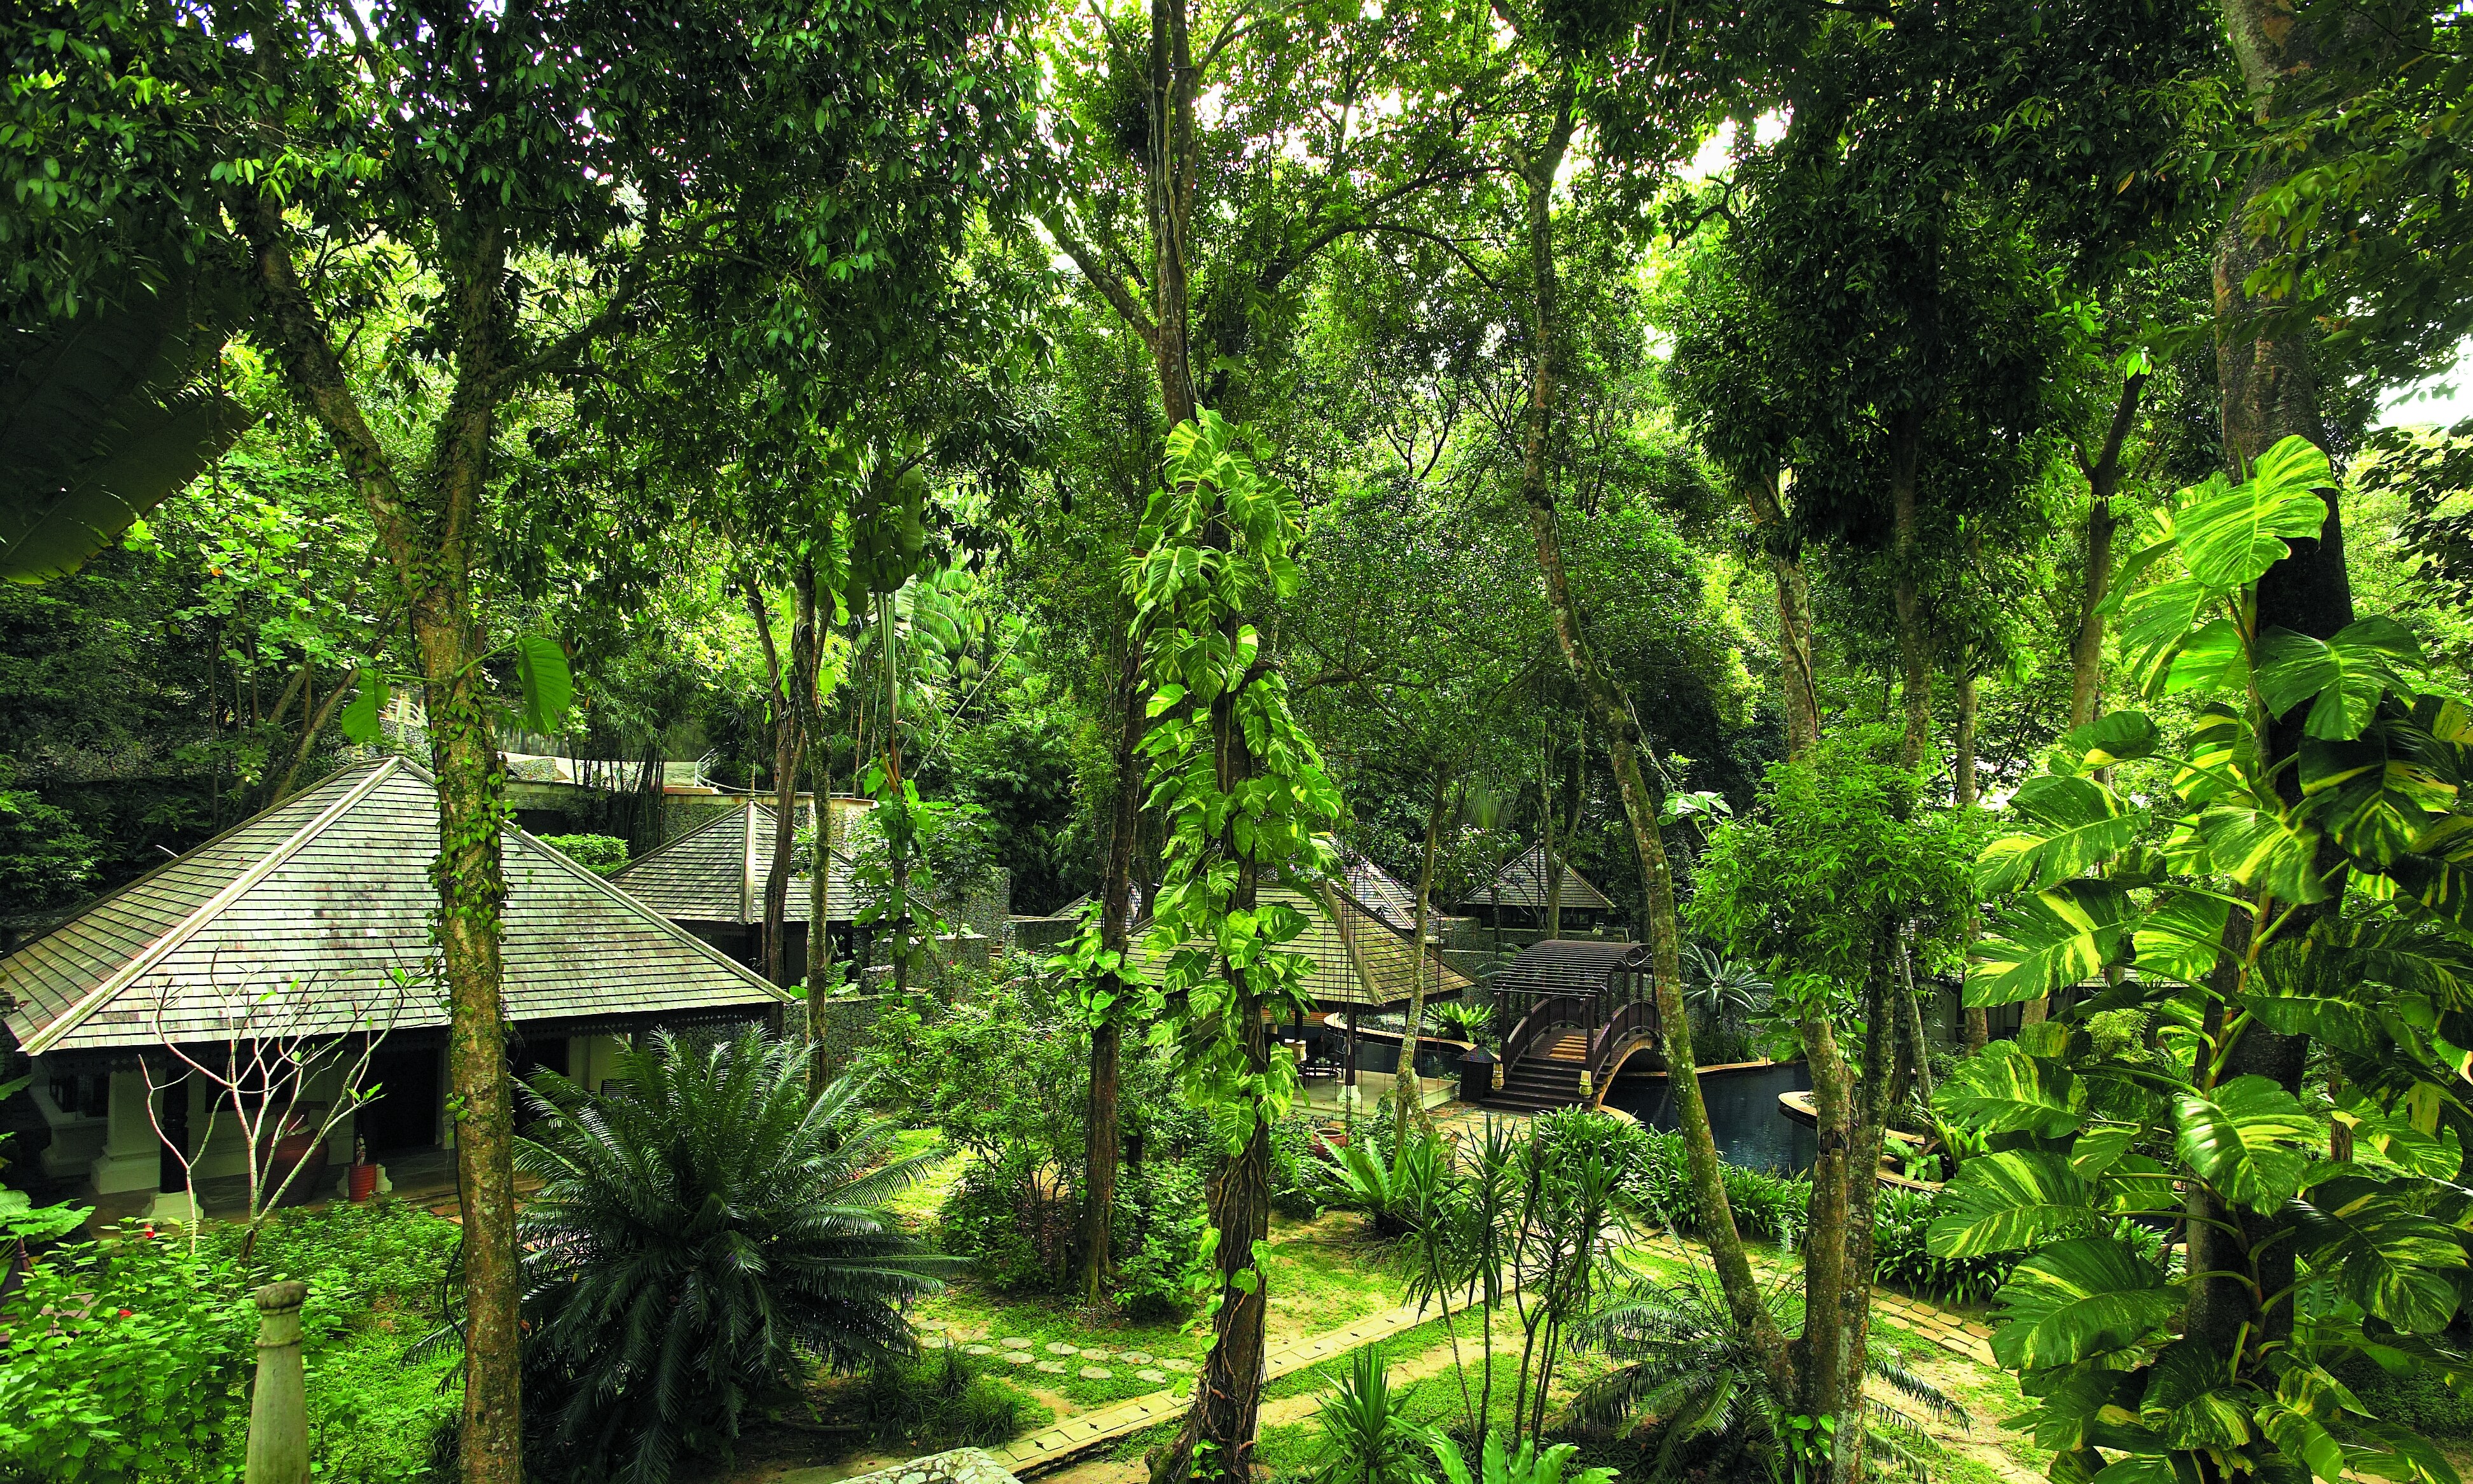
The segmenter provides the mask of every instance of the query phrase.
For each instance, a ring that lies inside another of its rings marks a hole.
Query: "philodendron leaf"
[[[2249,682],[2249,658],[2240,631],[2229,618],[2220,616],[2188,635],[2162,677],[2160,688],[2150,685],[2149,694],[2174,694],[2192,691],[2245,692]]]
[[[1933,1095],[1933,1106],[1944,1117],[1984,1133],[2027,1132],[2044,1137],[2059,1137],[2077,1129],[2084,1120],[2086,1089],[2067,1068],[2033,1057],[2013,1041],[1995,1041],[1959,1063]]]
[[[2410,751],[2391,747],[2384,727],[2347,742],[2306,738],[2299,749],[2298,771],[2308,815],[2356,858],[2381,867],[2412,850],[2434,816],[2445,815],[2458,802],[2459,788]]]
[[[2264,890],[2288,902],[2313,902],[2326,898],[2329,889],[2315,866],[2318,833],[2297,824],[2283,812],[2261,809],[2245,802],[2223,802],[2211,806],[2200,814],[2197,830],[2212,869],[2246,886]]]
[[[2200,614],[2207,611],[2217,596],[2193,578],[2183,576],[2141,591],[2125,610],[2119,641],[2132,677],[2142,695],[2160,695],[2173,663],[2191,635]]]
[[[2359,1175],[2323,1182],[2285,1209],[2301,1244],[2299,1252],[2315,1272],[2328,1276],[2341,1295],[2407,1333],[2433,1333],[2444,1328],[2458,1311],[2458,1280],[2466,1263],[2463,1248],[2449,1228],[2403,1205],[2391,1187]]]
[[[2319,1125],[2292,1094],[2269,1077],[2251,1074],[2235,1078],[2207,1092],[2189,1089],[2174,1094],[2175,1145],[2180,1160],[2226,1200],[2264,1212],[2291,1198],[2297,1190],[2313,1146],[2323,1137]]]
[[[2328,506],[2317,491],[2336,485],[2324,453],[2296,436],[2287,438],[2257,457],[2249,480],[2228,489],[2218,480],[2201,487],[2175,514],[2174,526],[2185,568],[2199,582],[2221,592],[2253,583],[2290,552],[2289,540],[2317,538],[2328,516]]]
[[[1963,1000],[1967,1006],[1990,1006],[2023,1002],[2079,983],[2096,975],[2121,956],[2130,922],[2130,907],[2125,892],[2103,882],[2079,881],[2005,901],[1994,910],[1987,936],[1975,945],[1964,984]]]
[[[2141,711],[2116,711],[2070,730],[2053,747],[2049,765],[2052,772],[2078,777],[2120,762],[2143,758],[2153,754],[2160,742],[2160,731],[2153,720]]]
[[[520,636],[516,643],[518,679],[524,704],[522,717],[527,730],[541,733],[555,732],[563,723],[572,702],[572,680],[565,653],[555,638],[539,634]]]
[[[2138,816],[2125,811],[2112,792],[2091,778],[2047,774],[2029,778],[2014,794],[2008,807],[2038,825],[2036,831],[1997,838],[1986,847],[1976,864],[1973,880],[1978,894],[1990,897],[2023,889],[2048,890],[2072,877],[2084,875],[2129,846],[2138,834]]]
[[[2162,1273],[2128,1246],[2106,1235],[2061,1241],[2022,1261],[1999,1294],[2001,1325],[1990,1341],[1998,1364],[2008,1370],[2042,1370],[2074,1363],[2141,1344],[2179,1310],[2183,1296],[2178,1288],[2166,1286]]]
[[[1939,1199],[1942,1211],[1927,1228],[1927,1250],[1936,1257],[1965,1257],[2025,1249],[2058,1236],[2081,1235],[2096,1226],[2092,1185],[2061,1155],[2030,1151],[2005,1151],[1967,1158]]]
[[[2216,966],[2230,904],[2224,898],[2197,891],[2176,890],[2161,895],[2138,924],[2132,939],[2137,969],[2142,977],[2160,977],[2191,984],[2204,981]]]
[[[2377,615],[2348,625],[2325,641],[2281,628],[2269,631],[2261,639],[2256,680],[2260,695],[2270,714],[2280,717],[2306,699],[2314,702],[2303,725],[2308,736],[2343,741],[2360,735],[2375,714],[2382,695],[2392,691],[2409,702],[2416,692],[2413,682],[2427,664],[2417,638],[2392,618]]]
[[[2141,1422],[2162,1433],[2170,1446],[2177,1449],[2229,1450],[2248,1444],[2253,1434],[2252,1412],[2266,1399],[2255,1387],[2235,1380],[2219,1353],[2206,1343],[2186,1337],[2164,1348],[2151,1366],[2139,1412]]]
[[[383,739],[379,717],[387,699],[387,686],[382,677],[373,669],[364,669],[358,673],[356,693],[339,716],[339,727],[348,740],[360,745],[374,745]]]

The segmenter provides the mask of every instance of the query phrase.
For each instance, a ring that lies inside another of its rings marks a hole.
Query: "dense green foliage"
[[[647,1048],[621,1056],[612,1091],[591,1093],[549,1072],[537,1077],[534,1092],[545,1118],[518,1147],[520,1166],[543,1184],[524,1210],[528,1383],[534,1390],[541,1469],[581,1477],[666,1478],[683,1454],[728,1448],[753,1404],[797,1382],[815,1365],[853,1370],[907,1354],[912,1342],[900,1304],[937,1287],[945,1263],[886,1224],[879,1206],[920,1176],[921,1158],[876,1163],[890,1133],[855,1118],[860,1084],[845,1080],[810,1098],[800,1049],[749,1033],[705,1045],[660,1032]]]
[[[179,1235],[127,1228],[104,1242],[57,1248],[37,1260],[0,1310],[12,1341],[0,1360],[0,1475],[30,1484],[111,1484],[156,1479],[236,1480],[241,1476],[257,1325],[252,1295],[258,1283],[294,1277],[310,1285],[302,1317],[309,1375],[311,1461],[320,1477],[370,1483],[431,1478],[437,1440],[452,1424],[451,1367],[407,1353],[439,1318],[439,1300],[457,1239],[456,1228],[415,1209],[383,1202],[287,1215],[263,1227],[246,1262],[239,1230],[220,1226],[204,1232],[195,1254]]]

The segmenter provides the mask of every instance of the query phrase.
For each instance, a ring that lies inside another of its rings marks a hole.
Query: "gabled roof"
[[[222,1039],[228,1018],[271,991],[289,1032],[337,1035],[373,1022],[404,1030],[446,1024],[444,995],[431,979],[437,895],[428,874],[438,837],[435,785],[420,767],[398,755],[348,768],[113,893],[0,962],[0,998],[9,1004],[7,1023],[26,1052],[94,1050]],[[506,1015],[515,1021],[768,1011],[786,995],[540,841],[510,826],[502,840],[508,897],[501,915]]]
[[[1262,885],[1256,895],[1260,908],[1281,902],[1298,909],[1308,921],[1304,933],[1285,947],[1310,960],[1304,987],[1324,1009],[1345,1006],[1379,1007],[1405,1002],[1414,991],[1421,957],[1427,995],[1440,999],[1473,988],[1473,981],[1449,964],[1430,946],[1421,956],[1406,931],[1393,928],[1343,888],[1327,884],[1311,891],[1282,885]],[[1147,968],[1156,974],[1164,957],[1143,945]]]
[[[761,923],[764,916],[764,892],[773,859],[777,815],[769,802],[743,797],[735,804],[612,874],[610,879],[674,922]],[[846,846],[835,852],[828,888],[828,921],[848,922],[853,918],[857,901],[852,859],[846,847],[852,831],[869,811],[867,800],[832,799],[828,805],[838,818],[836,835]],[[805,922],[810,917],[810,876],[798,872],[789,885],[784,921]]]
[[[1543,911],[1547,904],[1547,876],[1544,848],[1540,844],[1505,865],[1491,882],[1469,893],[1462,905],[1513,907]],[[1567,909],[1612,911],[1612,903],[1567,861],[1562,868],[1560,904]]]
[[[1366,856],[1342,846],[1338,850],[1349,894],[1384,922],[1403,932],[1414,932],[1417,894]],[[1440,912],[1440,902],[1429,902],[1429,929],[1432,928],[1431,918]]]

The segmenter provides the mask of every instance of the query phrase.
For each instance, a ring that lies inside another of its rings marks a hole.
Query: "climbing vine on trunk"
[[[1164,822],[1164,874],[1148,945],[1161,964],[1159,989],[1171,1012],[1152,1034],[1180,1047],[1188,1093],[1207,1106],[1224,1163],[1209,1186],[1218,1283],[1212,1346],[1181,1434],[1153,1463],[1153,1478],[1205,1477],[1248,1484],[1261,1394],[1268,1293],[1254,1249],[1268,1228],[1271,1127],[1291,1104],[1296,1087],[1294,1061],[1273,1048],[1266,1014],[1284,1018],[1312,1006],[1302,980],[1308,960],[1285,947],[1305,930],[1304,915],[1283,902],[1257,910],[1258,883],[1310,880],[1329,867],[1316,836],[1338,815],[1339,795],[1292,712],[1286,682],[1247,613],[1296,591],[1299,574],[1289,553],[1302,535],[1302,507],[1293,492],[1261,473],[1261,454],[1247,435],[1207,409],[1170,433],[1165,486],[1152,495],[1125,574],[1144,659],[1150,727],[1140,745],[1152,797]]]

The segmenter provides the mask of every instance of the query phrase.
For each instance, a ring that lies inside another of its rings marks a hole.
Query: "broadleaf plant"
[[[2461,791],[2473,762],[2473,715],[2430,682],[2412,633],[2387,617],[2364,617],[2323,640],[2261,624],[2255,582],[2297,541],[2319,535],[2333,475],[2318,449],[2290,438],[2261,457],[2245,484],[2215,478],[2164,503],[2115,617],[2118,644],[2144,696],[2189,695],[2197,713],[2176,740],[2150,715],[2123,710],[2072,731],[2011,802],[2007,830],[1983,850],[1974,879],[1990,900],[1963,991],[1970,1006],[2053,998],[2056,1018],[1962,1062],[1935,1095],[1940,1116],[1976,1132],[1991,1151],[1961,1165],[1927,1242],[1938,1257],[2029,1252],[2001,1292],[1993,1351],[2035,1404],[2018,1423],[2053,1452],[2054,1480],[2454,1480],[2443,1455],[2407,1429],[2369,1416],[2332,1373],[2350,1356],[2473,1386],[2473,1370],[2447,1336],[2473,1283],[2473,1193],[2465,1170],[2473,1125],[2460,1071],[2473,1043],[2473,824]],[[2251,1035],[2307,1038],[2307,1071],[2278,1078],[2245,1069],[2235,1051]],[[2229,1290],[2252,1315],[2228,1350],[2200,1315]],[[2145,1037],[2089,1034],[2095,1016],[2140,1011]],[[2269,728],[2296,718],[2303,741],[2269,767]]]

